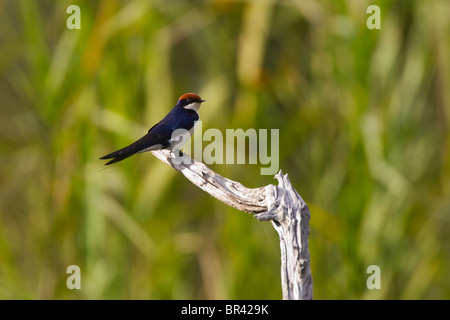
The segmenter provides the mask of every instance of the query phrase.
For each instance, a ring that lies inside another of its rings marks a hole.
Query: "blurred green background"
[[[315,0],[119,1],[2,0],[0,8],[0,299],[281,299],[279,240],[270,223],[258,221],[251,216],[228,207],[191,184],[181,175],[146,152],[104,170],[99,157],[137,140],[169,111],[183,92],[196,92],[207,100],[200,111],[204,128],[280,129],[280,166],[309,205],[311,213],[310,249],[315,299],[450,299],[450,145],[448,125],[450,118],[450,1],[412,1]],[[272,177],[259,175],[260,165],[211,165],[212,170],[252,188],[277,182]],[[66,8],[73,3],[81,7],[81,30],[68,30]],[[366,8],[373,3],[381,7],[381,30],[368,30]],[[81,267],[81,290],[68,290],[66,268],[73,263]],[[369,290],[366,286],[368,265],[381,267],[381,290]]]

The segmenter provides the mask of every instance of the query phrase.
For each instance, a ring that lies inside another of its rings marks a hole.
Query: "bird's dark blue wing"
[[[114,159],[104,165],[109,165],[127,158],[148,148],[152,146],[160,144],[162,148],[168,147],[166,144],[168,139],[166,139],[159,134],[148,133],[133,143],[128,146],[106,155],[99,159]]]
[[[175,107],[172,111],[167,114],[165,118],[155,125],[149,130],[149,133],[159,134],[169,139],[174,131],[177,129],[183,129],[190,130],[194,125],[195,121],[200,120],[196,111],[190,110],[182,109],[184,108]]]

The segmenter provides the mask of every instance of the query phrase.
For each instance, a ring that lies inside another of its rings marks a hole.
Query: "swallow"
[[[192,93],[186,93],[181,96],[172,110],[159,122],[149,129],[148,133],[133,143],[123,148],[101,157],[100,159],[112,159],[104,165],[109,165],[123,160],[135,154],[150,151],[166,149],[172,150],[176,147],[178,149],[189,139],[195,129],[199,116],[198,112],[201,105],[204,101],[199,95]]]

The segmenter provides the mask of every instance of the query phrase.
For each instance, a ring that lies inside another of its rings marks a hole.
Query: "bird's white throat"
[[[194,102],[192,103],[187,105],[183,108],[193,110],[197,112],[197,114],[201,105],[201,103],[199,102]]]

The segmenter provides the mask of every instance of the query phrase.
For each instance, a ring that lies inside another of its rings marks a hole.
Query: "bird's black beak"
[[[202,103],[206,101],[207,100],[199,100],[200,103]]]

